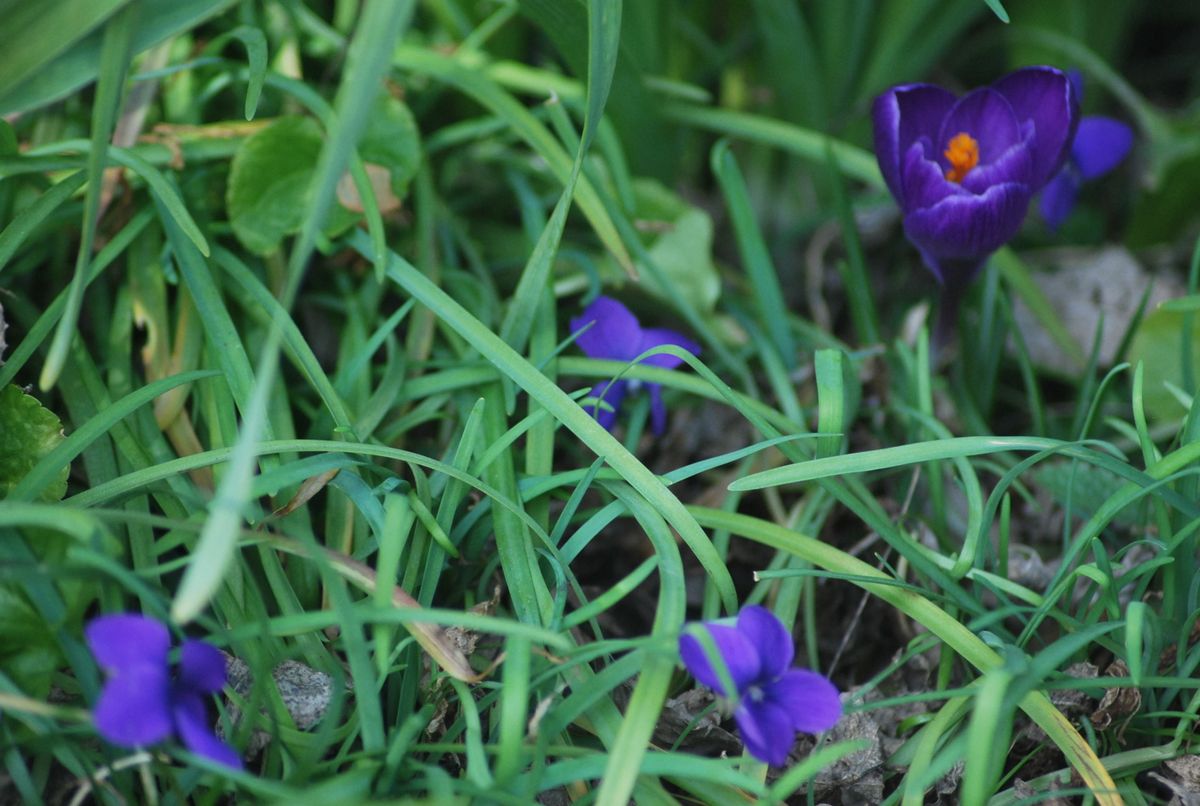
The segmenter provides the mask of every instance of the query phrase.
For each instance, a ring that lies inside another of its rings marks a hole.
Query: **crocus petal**
[[[602,400],[611,407],[610,411],[597,404],[588,405],[586,410],[591,413],[604,428],[610,430],[614,424],[623,398],[627,392],[628,381],[620,380],[615,382],[603,381],[594,386],[590,393],[591,397]]]
[[[1043,188],[1039,204],[1040,212],[1050,230],[1054,231],[1065,221],[1074,206],[1078,191],[1080,181],[1069,166]]]
[[[980,164],[986,164],[996,159],[1014,145],[1021,141],[1020,125],[1008,101],[1001,93],[989,88],[980,88],[969,93],[956,103],[943,120],[936,138],[933,142],[944,167],[950,167],[941,153],[953,137],[960,133],[966,133],[978,143]]]
[[[1133,140],[1133,130],[1123,122],[1111,118],[1098,116],[1088,116],[1081,120],[1071,151],[1071,159],[1085,180],[1094,179],[1112,170],[1123,160],[1130,150]]]
[[[801,669],[792,669],[766,688],[766,700],[779,706],[790,716],[792,728],[807,733],[819,733],[834,726],[842,714],[842,707],[837,688],[827,678],[815,672]]]
[[[931,207],[908,212],[903,221],[908,238],[918,246],[926,257],[939,261],[947,259],[962,260],[982,260],[1008,241],[1018,230],[1025,214],[1031,194],[1027,186],[1015,183],[1007,183],[991,187],[981,195],[951,195]]]
[[[656,436],[660,436],[665,432],[666,424],[666,409],[662,397],[661,384],[650,383],[646,385],[647,390],[650,397],[650,409],[652,433]]]
[[[1032,146],[1034,134],[1032,123],[1026,127],[1027,131],[1026,140],[1015,144],[988,164],[982,164],[967,173],[961,184],[964,189],[976,194],[984,193],[991,186],[1010,182],[1028,185],[1032,178]]]
[[[956,100],[954,95],[943,88],[926,84],[912,84],[894,87],[876,98],[872,111],[875,149],[880,168],[891,192],[899,200],[905,199],[901,175],[901,162],[909,146],[923,136],[933,142],[939,132],[941,123]]]
[[[705,623],[704,627],[710,634],[739,694],[758,678],[760,670],[760,662],[757,649],[740,630],[725,625]],[[732,692],[725,691],[699,640],[685,632],[680,639],[680,654],[684,665],[698,682],[723,696],[732,696]]]
[[[1079,101],[1075,90],[1068,77],[1057,69],[1042,66],[1022,69],[1005,76],[993,85],[993,89],[1003,94],[1011,105],[1018,122],[1033,121],[1036,133],[1033,158],[1031,189],[1035,193],[1058,172],[1067,158],[1079,121]]]
[[[157,620],[136,614],[115,614],[96,618],[89,623],[85,630],[85,638],[98,664],[110,672],[115,672],[143,665],[156,666],[165,670],[171,639],[167,627]]]
[[[700,354],[700,347],[697,343],[674,331],[667,329],[647,328],[642,331],[638,352],[640,354],[652,348],[664,345],[671,345],[679,347],[695,355]],[[683,360],[671,354],[662,353],[648,357],[643,363],[653,366],[670,369],[679,366]]]
[[[125,665],[108,680],[94,709],[93,718],[97,731],[107,740],[114,744],[125,747],[153,744],[170,735],[172,726],[169,705],[169,678],[164,656],[164,664]]]
[[[761,663],[760,677],[765,680],[770,680],[784,673],[791,665],[794,655],[794,647],[791,633],[772,612],[761,606],[747,606],[741,610],[737,622],[737,630],[745,636],[753,646],[757,647]]]
[[[578,332],[590,323],[595,323],[577,338],[577,345],[590,357],[629,361],[638,356],[642,333],[638,321],[632,312],[621,303],[609,297],[599,296],[579,316],[570,321],[571,332]]]
[[[902,176],[905,192],[902,209],[907,212],[932,206],[948,196],[957,195],[969,195],[969,191],[963,186],[946,178],[944,169],[926,150],[925,141],[912,144],[906,153]]]
[[[230,746],[217,737],[210,726],[205,703],[200,696],[193,694],[179,696],[172,705],[172,715],[175,727],[184,745],[192,752],[223,765],[237,769],[242,769],[243,765],[240,755]]]
[[[213,693],[221,690],[226,681],[226,666],[224,657],[219,650],[203,641],[189,639],[182,644],[179,668],[179,683],[191,690],[203,693]]]
[[[744,699],[742,705],[735,711],[734,716],[743,742],[748,752],[756,758],[774,766],[782,766],[787,762],[790,751],[795,741],[795,733],[790,715],[781,706],[769,701],[752,702]]]

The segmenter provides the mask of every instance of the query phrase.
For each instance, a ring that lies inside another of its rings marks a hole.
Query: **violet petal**
[[[1024,217],[1031,194],[1027,186],[1014,183],[995,185],[979,196],[949,196],[931,207],[910,212],[903,218],[906,235],[928,256],[940,262],[946,259],[967,260],[981,260],[1006,243],[1018,230]]]
[[[115,672],[143,665],[157,666],[165,669],[171,640],[167,627],[157,620],[136,614],[113,614],[99,617],[90,621],[85,630],[85,638],[98,664],[110,672]]]
[[[903,200],[903,208],[905,212],[932,206],[948,196],[969,194],[968,190],[958,183],[946,179],[944,170],[938,162],[930,158],[922,143],[914,143],[906,153],[902,176],[906,194]]]
[[[976,194],[984,193],[991,186],[1011,182],[1025,185],[1029,185],[1032,175],[1032,149],[1024,143],[1017,143],[989,164],[979,166],[967,173],[961,184],[964,189]],[[1030,140],[1032,143],[1032,130]]]
[[[578,332],[590,323],[595,323],[577,338],[576,342],[588,357],[630,361],[638,355],[641,342],[641,329],[635,315],[619,301],[600,295],[579,316],[570,321],[571,332]]]
[[[681,635],[679,647],[682,661],[687,669],[698,682],[723,696],[728,697],[741,692],[760,675],[760,662],[757,648],[737,629],[723,624],[703,624],[704,628],[708,630],[736,688],[737,692],[726,692],[723,687],[699,640],[688,634]]]
[[[897,199],[905,198],[901,175],[901,162],[908,147],[923,136],[933,142],[939,133],[941,122],[955,102],[955,96],[943,88],[927,84],[911,84],[894,87],[875,99],[872,111],[875,149],[881,170],[890,190]]]
[[[641,338],[638,351],[635,355],[639,355],[652,348],[664,345],[671,345],[679,347],[695,355],[700,354],[700,347],[697,343],[678,333],[668,329],[648,328],[641,331]],[[664,353],[651,356],[641,362],[647,365],[663,368],[672,369],[683,363],[682,358]]]
[[[179,681],[189,689],[204,693],[214,693],[221,690],[226,681],[226,666],[224,656],[214,647],[204,641],[196,640],[187,640],[182,644],[179,668]]]
[[[951,139],[960,133],[966,133],[978,143],[980,165],[990,163],[1014,145],[1021,141],[1020,125],[1007,99],[1000,93],[990,88],[980,88],[969,93],[957,102],[946,116],[933,143],[943,167],[950,167],[941,152],[947,147]]]
[[[172,706],[172,715],[175,727],[184,745],[192,752],[223,765],[237,769],[243,769],[243,763],[239,754],[230,746],[218,738],[212,730],[203,698],[195,694],[187,694],[177,697]]]
[[[1099,116],[1088,116],[1081,120],[1071,151],[1071,159],[1079,171],[1083,179],[1094,179],[1114,169],[1127,155],[1133,143],[1133,130],[1123,122],[1111,118]]]
[[[592,388],[590,396],[601,401],[612,407],[610,411],[597,404],[588,404],[586,410],[593,415],[604,428],[610,430],[615,423],[623,399],[627,390],[628,382],[624,380],[619,380],[614,382],[602,381]]]
[[[774,766],[786,765],[795,738],[791,717],[784,708],[773,702],[767,700],[756,702],[745,699],[734,714],[741,738],[748,752],[756,758]]]
[[[1030,187],[1035,193],[1058,172],[1067,158],[1079,121],[1079,101],[1075,90],[1067,76],[1057,69],[1041,66],[1018,70],[1000,79],[993,87],[1007,98],[1019,122],[1033,120],[1036,136],[1033,152],[1033,169]]]
[[[125,747],[153,744],[170,735],[172,726],[169,705],[169,679],[165,659],[163,664],[125,665],[107,681],[93,712],[93,718],[98,733],[111,743]]]
[[[737,629],[757,648],[761,663],[760,679],[772,679],[782,674],[791,666],[794,656],[794,647],[792,635],[782,622],[769,610],[760,606],[747,606],[741,610],[737,622]]]
[[[1079,188],[1079,180],[1069,166],[1043,188],[1039,204],[1040,213],[1045,220],[1048,228],[1052,231],[1057,230],[1066,219],[1074,206]]]
[[[837,722],[843,711],[837,688],[824,676],[810,670],[792,669],[767,687],[765,699],[778,705],[789,714],[794,730],[810,733],[818,733],[829,729]]]

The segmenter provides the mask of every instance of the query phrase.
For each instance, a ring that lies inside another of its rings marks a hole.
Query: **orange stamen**
[[[967,174],[971,170],[978,164],[979,158],[978,142],[965,132],[960,132],[950,140],[944,155],[952,166],[945,174],[946,179],[953,182],[961,182]]]

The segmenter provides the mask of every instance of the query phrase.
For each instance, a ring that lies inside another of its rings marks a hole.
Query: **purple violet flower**
[[[793,637],[776,616],[761,606],[748,606],[741,611],[734,626],[718,622],[706,622],[702,625],[710,634],[736,691],[731,693],[725,691],[699,640],[685,633],[680,639],[680,652],[684,665],[697,681],[725,697],[736,698],[734,717],[747,750],[756,758],[774,766],[785,765],[797,732],[818,733],[834,726],[843,712],[837,689],[827,678],[813,671],[790,668],[794,655]]]
[[[649,349],[664,345],[673,345],[697,355],[701,349],[695,342],[672,330],[641,327],[635,315],[621,303],[609,297],[599,296],[580,315],[569,322],[572,333],[578,332],[590,324],[589,328],[578,336],[577,343],[588,357],[630,362]],[[624,395],[645,385],[651,400],[651,419],[653,434],[660,435],[665,430],[666,410],[661,397],[661,384],[632,380],[619,380],[613,383],[604,381],[593,387],[591,396],[612,406],[611,412],[594,405],[593,412],[599,424],[611,430]],[[671,369],[681,364],[683,359],[667,354],[649,356],[643,363],[657,367]]]
[[[968,285],[990,255],[1015,235],[1025,216],[1030,199],[1060,171],[1069,153],[1079,121],[1077,93],[1065,73],[1050,67],[1028,67],[1009,74],[990,86],[974,90],[961,98],[942,88],[927,83],[896,86],[877,97],[873,109],[875,150],[884,179],[901,207],[905,233],[939,281],[952,292]]]
[[[1061,170],[1046,186],[1040,198],[1040,212],[1050,230],[1055,232],[1074,207],[1079,188],[1084,181],[1095,179],[1113,170],[1127,155],[1133,144],[1133,131],[1127,124],[1115,119],[1102,116],[1086,116],[1081,119],[1066,163]],[[1068,75],[1081,102],[1084,94],[1083,77],[1077,70],[1071,70]]]
[[[86,640],[99,665],[108,673],[108,679],[94,710],[94,722],[99,733],[111,743],[125,747],[150,745],[176,734],[190,751],[221,764],[241,770],[242,759],[233,748],[217,738],[210,726],[205,704],[206,696],[220,691],[226,680],[225,659],[216,648],[200,640],[183,641],[174,676],[169,661],[171,638],[167,627],[159,621],[136,614],[118,614],[95,618],[85,629]]]

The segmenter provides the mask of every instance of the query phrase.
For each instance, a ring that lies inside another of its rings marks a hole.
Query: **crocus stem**
[[[943,285],[939,307],[933,345],[935,353],[942,353],[952,342],[957,326],[959,311],[969,283],[948,282]]]

